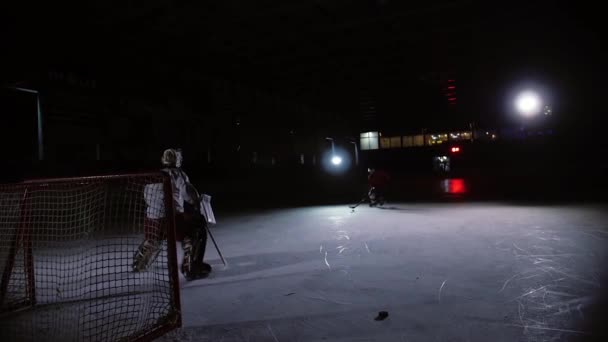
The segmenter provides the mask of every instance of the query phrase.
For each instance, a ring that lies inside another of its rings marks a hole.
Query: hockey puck
[[[386,319],[388,316],[389,315],[387,311],[380,311],[374,320],[379,321]]]

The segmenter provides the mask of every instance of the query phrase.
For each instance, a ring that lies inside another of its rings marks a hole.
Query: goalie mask
[[[166,166],[180,168],[182,164],[182,154],[181,149],[168,149],[163,152],[163,154],[161,160],[162,164]]]

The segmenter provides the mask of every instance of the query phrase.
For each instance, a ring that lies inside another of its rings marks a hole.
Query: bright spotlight
[[[342,162],[342,158],[338,156],[333,156],[331,160],[332,164],[338,166],[336,165],[340,165]]]
[[[529,117],[538,114],[541,110],[542,105],[540,97],[536,93],[532,91],[524,91],[517,96],[515,103],[516,108],[521,115]]]

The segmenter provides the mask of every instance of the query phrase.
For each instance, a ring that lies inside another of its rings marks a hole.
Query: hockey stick
[[[348,206],[352,209],[355,209],[357,207],[361,204],[364,203],[368,198],[371,190],[372,189],[368,190],[361,200],[356,204],[354,205],[352,205]]]
[[[210,203],[211,199],[211,196],[204,194],[203,195],[200,200],[200,211],[204,218],[206,222],[204,226],[206,231],[210,237],[225,267],[228,265],[220,250],[213,235],[212,235],[211,231],[209,227],[209,223],[216,223],[215,217]]]
[[[353,205],[348,206],[352,209],[354,209],[366,201],[366,197],[365,197],[361,199],[358,203],[354,205]]]
[[[205,229],[210,237],[217,251],[219,256],[223,263],[226,268],[227,264],[217,244],[215,239],[210,230],[207,224],[205,224]]]

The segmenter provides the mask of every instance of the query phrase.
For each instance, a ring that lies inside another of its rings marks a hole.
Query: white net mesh
[[[100,177],[35,182],[16,185],[0,185],[0,269],[2,273],[0,292],[0,334],[10,340],[61,341],[83,340],[90,341],[130,340],[156,335],[180,325],[177,273],[175,258],[175,241],[172,211],[166,216],[164,202],[166,192],[171,190],[169,180],[161,174],[139,175]],[[146,239],[156,247],[148,255],[148,262],[139,263],[140,267],[134,270],[140,245]]]

